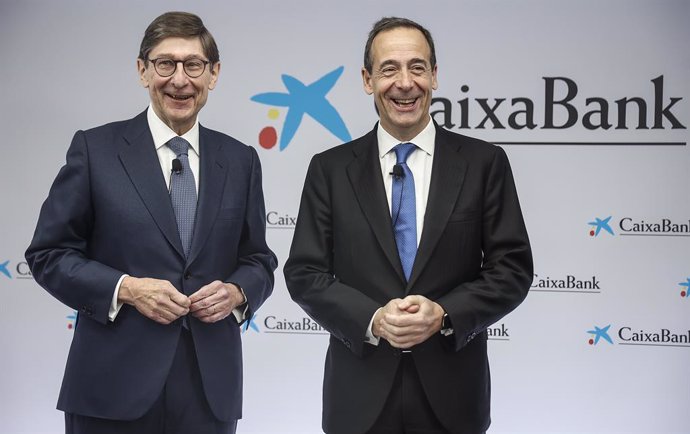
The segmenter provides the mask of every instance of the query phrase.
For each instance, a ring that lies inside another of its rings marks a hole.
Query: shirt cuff
[[[116,285],[112,299],[108,315],[109,322],[114,322],[123,304],[123,303],[117,301],[121,284],[125,277],[128,277],[129,275],[125,274],[121,276]]]
[[[244,299],[243,303],[239,305],[234,309],[233,309],[232,313],[235,317],[238,323],[241,324],[246,318],[246,314],[248,310],[248,306],[247,299],[246,295],[244,291],[239,285],[235,284],[239,289]]]
[[[370,321],[366,332],[365,339],[365,343],[372,344],[370,345],[378,346],[380,338],[373,335],[373,322],[376,315],[381,308],[380,308],[375,311],[375,312]]]

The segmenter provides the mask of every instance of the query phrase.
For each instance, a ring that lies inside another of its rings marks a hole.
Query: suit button
[[[184,279],[186,280],[190,279],[192,275],[191,276],[191,272],[187,271],[184,275]]]
[[[475,332],[472,333],[468,336],[466,340],[466,344],[468,343],[476,337],[477,333],[473,333]]]

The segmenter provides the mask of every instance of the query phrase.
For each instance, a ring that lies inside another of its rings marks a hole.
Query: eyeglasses
[[[200,76],[204,73],[206,66],[211,62],[202,59],[192,58],[185,60],[175,60],[167,58],[159,58],[155,59],[146,59],[152,63],[153,63],[155,71],[162,77],[171,77],[176,71],[178,63],[182,63],[184,72],[191,78],[196,78]]]

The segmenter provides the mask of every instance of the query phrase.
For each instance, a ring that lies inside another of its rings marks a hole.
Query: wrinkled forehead
[[[399,62],[419,61],[420,59],[430,64],[431,56],[431,50],[427,41],[423,34],[417,29],[410,27],[396,27],[396,28],[385,30],[376,35],[372,42],[372,58],[373,64],[379,64],[392,61]]]
[[[176,37],[168,37],[160,41],[153,47],[149,53],[149,58],[164,57],[168,57],[182,59],[192,57],[206,57],[199,37],[186,38]]]

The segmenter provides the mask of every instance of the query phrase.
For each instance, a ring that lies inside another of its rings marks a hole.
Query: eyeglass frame
[[[201,76],[205,72],[207,65],[211,64],[211,61],[197,58],[190,58],[183,60],[177,60],[169,58],[163,57],[152,59],[147,57],[146,60],[152,63],[155,71],[160,77],[167,78],[172,76],[176,73],[177,69],[177,64],[182,63],[184,73],[190,78],[197,78]],[[195,76],[189,74],[185,67],[185,63],[193,60],[202,62],[204,66],[200,73]],[[174,62],[175,66],[172,72],[168,75],[164,75],[159,72],[157,66],[158,61],[162,60],[170,61]]]

